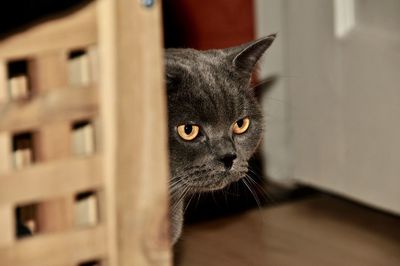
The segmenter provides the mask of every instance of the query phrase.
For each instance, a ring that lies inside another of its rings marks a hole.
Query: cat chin
[[[246,172],[234,172],[236,173],[231,173],[227,174],[227,173],[216,174],[213,181],[209,181],[205,183],[193,184],[190,185],[190,190],[191,188],[192,193],[206,192],[210,192],[220,190],[226,187],[230,184],[238,181],[243,178],[246,174]]]

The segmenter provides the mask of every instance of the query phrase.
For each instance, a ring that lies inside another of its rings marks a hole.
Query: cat
[[[175,244],[181,235],[184,216],[184,206],[186,198],[196,193],[212,191],[221,189],[245,176],[248,168],[248,161],[255,151],[261,141],[263,129],[263,118],[261,110],[250,84],[252,73],[257,62],[276,38],[276,33],[252,42],[238,46],[224,49],[201,51],[190,49],[166,49],[165,56],[167,94],[168,100],[168,117],[169,149],[171,176],[169,182],[171,227],[172,243]]]

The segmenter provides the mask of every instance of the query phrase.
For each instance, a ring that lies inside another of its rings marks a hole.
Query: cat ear
[[[232,63],[234,67],[247,74],[251,74],[252,71],[258,61],[264,53],[270,46],[275,39],[277,34],[273,34],[244,45],[230,49],[231,56],[233,56]]]

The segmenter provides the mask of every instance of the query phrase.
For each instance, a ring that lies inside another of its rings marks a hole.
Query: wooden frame
[[[88,261],[98,260],[103,265],[171,265],[171,258],[168,229],[167,196],[168,165],[167,158],[166,103],[163,80],[163,60],[161,26],[161,5],[158,0],[152,7],[144,7],[139,1],[121,0],[97,0],[71,13],[39,24],[25,31],[16,33],[0,42],[0,236],[0,265],[36,265],[40,266],[75,265]],[[97,58],[90,64],[96,68],[98,79],[78,88],[72,87],[68,82],[68,53],[77,49],[90,49],[97,49]],[[82,120],[92,121],[95,129],[96,152],[87,156],[75,156],[71,151],[71,132],[73,123]],[[29,85],[32,94],[23,99],[10,99],[7,71],[7,63],[16,60],[27,60]],[[94,191],[97,197],[99,221],[93,226],[77,227],[74,222],[75,195],[86,191]],[[15,207],[31,203],[37,204],[36,211],[39,234],[22,239],[16,239],[15,218]],[[13,169],[13,135],[22,132],[33,132],[34,149],[33,154],[35,160],[33,164],[18,170]]]

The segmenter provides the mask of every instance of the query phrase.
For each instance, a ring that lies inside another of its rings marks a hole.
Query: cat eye
[[[185,124],[178,126],[177,129],[178,134],[181,138],[185,140],[190,141],[194,139],[198,136],[199,132],[199,126],[190,124]]]
[[[250,123],[250,119],[248,118],[242,118],[244,119],[239,119],[239,120],[235,122],[232,129],[235,134],[242,134],[246,132],[249,127]]]

